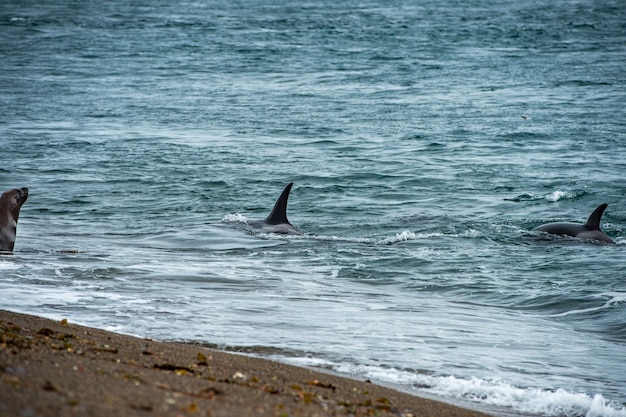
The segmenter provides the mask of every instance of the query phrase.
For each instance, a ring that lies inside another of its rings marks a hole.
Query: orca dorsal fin
[[[271,224],[290,224],[287,218],[287,205],[290,191],[293,185],[293,181],[286,186],[277,200],[270,214],[265,220],[266,223]]]
[[[609,204],[603,203],[594,210],[594,211],[589,217],[586,223],[586,226],[594,230],[600,230],[600,221],[603,214],[608,205]]]

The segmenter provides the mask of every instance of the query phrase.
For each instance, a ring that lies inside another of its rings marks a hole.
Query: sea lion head
[[[28,189],[24,187],[20,189],[12,189],[5,192],[0,196],[0,251],[12,251],[14,246],[16,233],[17,223],[22,205],[26,202],[29,194]]]

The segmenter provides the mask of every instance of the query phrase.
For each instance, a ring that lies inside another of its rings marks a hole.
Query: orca
[[[260,229],[264,232],[282,234],[300,235],[304,234],[289,222],[287,216],[287,205],[290,192],[293,185],[293,181],[286,186],[277,200],[271,212],[264,220],[248,221],[248,225],[256,229]]]
[[[21,207],[26,201],[29,194],[28,189],[24,187],[20,189],[12,189],[5,192],[0,196],[0,252],[13,252],[16,236],[17,228],[17,224]]]
[[[595,209],[593,213],[589,217],[585,224],[576,223],[560,222],[549,223],[536,227],[531,231],[539,232],[543,232],[554,235],[567,236],[585,240],[594,240],[604,242],[611,244],[616,244],[616,242],[605,234],[600,229],[600,220],[608,204],[604,203]]]

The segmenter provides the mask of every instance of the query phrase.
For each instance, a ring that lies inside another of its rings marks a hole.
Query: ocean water
[[[345,1],[226,0],[169,2],[165,1],[1,1],[0,11],[0,188],[29,187],[31,195],[22,209],[14,255],[0,256],[0,307],[161,340],[181,340],[375,380],[412,392],[487,410],[498,416],[626,416],[626,7],[622,0],[568,1],[435,0]],[[563,238],[547,239],[527,231],[549,221],[583,221],[603,201],[609,204],[601,227],[619,244],[603,245]],[[285,184],[294,182],[288,210],[290,221],[306,233],[302,236],[280,236],[249,229],[246,222],[266,217]]]

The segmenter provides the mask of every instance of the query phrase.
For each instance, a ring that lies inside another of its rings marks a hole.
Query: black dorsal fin
[[[293,185],[293,181],[286,186],[277,200],[270,214],[265,220],[266,223],[271,224],[290,224],[287,218],[287,205],[290,191]]]
[[[586,226],[594,230],[600,230],[600,221],[603,214],[608,205],[609,204],[603,203],[594,210],[594,211],[589,217],[586,223]]]

